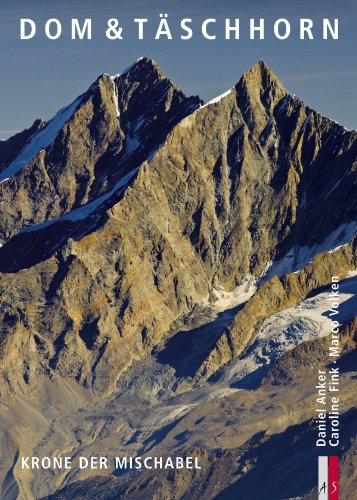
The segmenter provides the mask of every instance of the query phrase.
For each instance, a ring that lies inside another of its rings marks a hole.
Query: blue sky
[[[0,83],[0,138],[5,138],[30,125],[37,117],[47,119],[85,90],[103,72],[116,74],[139,57],[145,55],[155,59],[166,74],[188,94],[199,94],[203,99],[208,100],[230,88],[239,80],[240,76],[260,59],[265,60],[289,90],[319,112],[336,120],[348,128],[357,128],[357,101],[356,97],[357,77],[357,2],[353,0],[303,0],[299,1],[281,0],[200,0],[196,1],[158,0],[62,0],[60,4],[54,0],[1,0],[0,13],[0,57],[2,68]],[[93,18],[93,40],[73,41],[68,37],[71,17]],[[340,38],[336,41],[322,41],[320,23],[323,17],[332,18],[338,17],[340,21]],[[112,17],[119,18],[125,30],[125,40],[111,42],[105,38],[106,20]],[[49,41],[43,34],[44,21],[53,16],[61,20],[64,32],[61,40]],[[278,41],[272,34],[272,23],[281,16],[291,20],[292,34],[287,41]],[[250,40],[246,33],[250,17],[266,19],[266,40]],[[19,21],[21,17],[35,19],[39,35],[28,41],[19,41]],[[173,40],[154,40],[154,31],[158,25],[160,12],[166,12],[174,36]],[[311,18],[316,24],[316,40],[298,40],[298,18]],[[226,41],[223,35],[225,17],[241,19],[241,39]],[[199,31],[200,22],[207,17],[217,18],[217,41],[204,40]],[[180,19],[186,17],[193,18],[194,37],[188,41],[179,40],[176,28]],[[139,41],[132,26],[133,17],[147,17],[149,21],[145,40]]]

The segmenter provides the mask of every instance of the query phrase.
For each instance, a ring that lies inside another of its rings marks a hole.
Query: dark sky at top
[[[208,100],[230,88],[239,80],[240,76],[260,59],[264,59],[288,89],[316,110],[350,128],[357,128],[357,4],[356,0],[234,0],[206,1],[168,0],[86,0],[0,0],[0,57],[2,72],[0,83],[0,138],[4,138],[28,126],[38,117],[46,119],[81,93],[103,72],[115,75],[139,57],[145,55],[155,59],[167,75],[188,94],[199,94],[203,99]],[[69,20],[73,17],[93,19],[93,40],[71,41],[69,35]],[[340,19],[340,39],[324,41],[321,35],[321,21],[323,17]],[[38,37],[29,41],[19,41],[19,21],[21,17],[34,19],[38,25]],[[64,29],[63,38],[51,42],[43,34],[44,21],[52,17],[60,19]],[[119,18],[124,28],[124,41],[110,41],[105,38],[106,22],[109,17]],[[250,17],[266,19],[266,40],[249,41],[248,32]],[[279,16],[291,20],[292,34],[287,41],[278,41],[273,35],[273,23]],[[224,21],[225,17],[241,19],[241,40],[224,41]],[[174,40],[154,40],[154,32],[157,28],[161,11],[167,13]],[[204,40],[200,33],[200,21],[208,16],[217,18],[217,41]],[[299,40],[298,18],[311,18],[316,24],[316,40]],[[179,19],[190,16],[193,20],[194,37],[189,41],[181,41],[176,33]],[[149,21],[145,39],[141,42],[131,26],[133,17],[148,17]]]

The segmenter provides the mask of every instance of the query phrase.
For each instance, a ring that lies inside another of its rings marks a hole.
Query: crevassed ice
[[[251,345],[244,355],[230,363],[222,370],[221,379],[228,381],[241,379],[264,366],[268,366],[274,360],[303,342],[323,337],[329,334],[331,330],[331,321],[327,314],[331,306],[329,290],[314,297],[307,299],[292,307],[271,316],[263,322]],[[340,282],[340,304],[345,306],[340,308],[338,320],[341,323],[355,316],[356,305],[357,273],[352,273],[348,278]]]

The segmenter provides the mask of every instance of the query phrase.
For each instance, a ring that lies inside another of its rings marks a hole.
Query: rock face
[[[0,165],[1,195],[4,202],[1,206],[1,220],[0,239],[3,244],[25,226],[54,219],[110,191],[127,172],[140,165],[165,139],[170,130],[184,117],[198,107],[201,101],[197,98],[186,98],[181,91],[170,82],[153,61],[144,58],[122,75],[114,77],[104,74],[83,94],[46,124],[38,121],[28,130],[1,144],[0,155]]]
[[[0,172],[14,159],[18,156],[25,145],[34,134],[39,131],[44,124],[41,120],[37,119],[30,128],[23,131],[10,138],[6,141],[0,141]]]
[[[356,198],[350,195],[356,183],[356,134],[315,113],[289,94],[264,62],[259,62],[224,98],[198,109],[199,99],[185,97],[162,73],[153,61],[142,59],[120,77],[102,76],[68,108],[34,134],[23,150],[28,162],[19,169],[20,159],[8,160],[2,171],[3,177],[18,169],[10,179],[2,182],[2,246],[0,256],[3,330],[3,360],[9,360],[9,353],[19,348],[22,355],[17,359],[16,382],[7,366],[4,376],[8,383],[22,386],[53,371],[72,376],[80,383],[103,390],[113,386],[122,369],[160,341],[174,320],[190,311],[217,285],[230,292],[248,275],[260,276],[269,262],[292,247],[320,243],[343,225],[356,221]],[[34,143],[44,147],[31,158],[27,152]],[[244,347],[238,336],[233,355]],[[129,187],[121,186],[122,178],[131,180]],[[305,295],[303,290],[293,298],[298,301]],[[25,329],[30,337],[23,346]],[[135,168],[141,166],[134,180]]]
[[[233,320],[201,345],[198,367],[188,380],[173,385],[173,390],[188,391],[196,384],[202,384],[225,365],[240,356],[266,318],[292,306],[331,282],[331,276],[337,273],[342,279],[357,268],[355,233],[357,229],[357,133],[324,118],[287,91],[263,60],[246,73],[229,92],[205,105],[198,97],[187,97],[169,81],[154,62],[144,57],[119,76],[102,75],[88,90],[46,124],[37,120],[31,128],[0,144],[0,324],[0,393],[7,400],[41,393],[43,386],[60,381],[72,395],[79,391],[93,401],[116,394],[118,381],[127,369],[150,356],[175,330],[175,325],[215,301],[218,291],[229,294],[250,279],[257,283],[257,291],[235,315]],[[62,391],[55,408],[59,414],[67,412]],[[14,450],[21,448],[21,443],[13,443]]]

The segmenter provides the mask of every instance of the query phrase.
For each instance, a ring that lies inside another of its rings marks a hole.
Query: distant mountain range
[[[47,122],[37,119],[30,128],[0,143],[0,303],[1,330],[0,357],[0,391],[5,404],[2,414],[2,443],[8,454],[1,458],[3,498],[25,497],[84,498],[95,491],[98,498],[149,498],[156,489],[165,498],[232,498],[228,494],[251,491],[251,498],[260,498],[258,478],[263,478],[273,448],[306,435],[307,462],[312,456],[312,387],[300,372],[328,363],[326,293],[332,276],[340,276],[342,299],[340,314],[345,371],[345,457],[353,454],[351,414],[355,401],[355,383],[348,360],[355,355],[357,268],[357,134],[322,116],[289,93],[263,60],[247,72],[232,89],[206,104],[198,97],[186,97],[162,72],[154,61],[142,57],[119,76],[103,75],[83,94]],[[15,458],[18,454],[89,453],[114,447],[132,453],[198,454],[205,466],[198,476],[161,473],[155,486],[148,474],[95,478],[74,471],[68,474],[22,473]],[[313,477],[298,477],[291,456],[290,473],[275,488],[286,488],[287,498],[315,494]],[[266,410],[265,421],[251,415],[256,405]],[[288,416],[281,405],[297,405],[297,394],[301,395],[300,405]],[[355,476],[347,484],[344,498],[352,498]],[[284,498],[273,487],[270,498]],[[223,427],[215,427],[214,414]],[[274,390],[280,403],[274,407]]]

